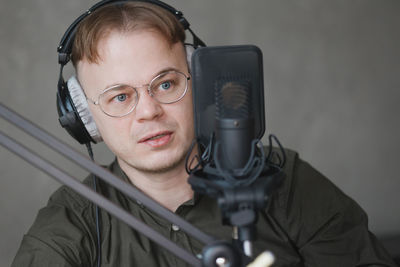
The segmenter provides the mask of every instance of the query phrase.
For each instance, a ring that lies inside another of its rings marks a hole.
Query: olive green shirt
[[[295,152],[287,151],[286,177],[280,188],[271,196],[266,210],[260,213],[257,224],[257,240],[254,244],[254,255],[266,250],[272,251],[277,260],[274,266],[321,266],[325,267],[362,266],[395,266],[386,252],[373,235],[368,230],[366,214],[358,205],[308,164],[300,159]],[[13,262],[12,267],[65,267],[96,266],[97,254],[95,216],[95,209],[93,204],[67,187],[63,186],[51,196],[46,207],[40,210],[33,225],[24,237],[20,248]],[[101,266],[125,267],[130,266],[189,266],[187,264],[114,217],[102,210],[100,214],[101,228]],[[103,195],[125,209],[160,233],[195,255],[200,254],[203,245],[164,219],[108,185],[101,183],[100,188]],[[219,209],[215,201],[208,197],[195,195],[194,199],[182,204],[175,213],[205,232],[219,239],[231,240],[231,227],[221,225],[221,217]],[[115,161],[108,167],[111,172],[125,180],[130,181]],[[84,182],[92,186],[92,177],[88,177]]]

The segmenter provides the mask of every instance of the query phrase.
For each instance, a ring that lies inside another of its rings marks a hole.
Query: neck
[[[119,159],[117,159],[121,168],[126,174],[130,180],[135,186],[166,208],[174,212],[183,203],[189,200],[193,197],[193,191],[187,181],[188,175],[186,172],[184,164],[180,165],[173,169],[162,173],[152,173],[139,171],[124,161]]]

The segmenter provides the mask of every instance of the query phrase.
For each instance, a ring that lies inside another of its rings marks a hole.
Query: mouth
[[[163,131],[165,132],[161,132],[153,134],[152,134],[141,139],[140,139],[138,143],[140,143],[148,145],[152,147],[160,147],[165,145],[168,144],[172,137],[172,135],[173,133],[169,131]]]

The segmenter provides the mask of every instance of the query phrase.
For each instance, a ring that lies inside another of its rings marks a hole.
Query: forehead
[[[132,84],[133,85],[146,83],[158,73],[164,69],[174,69],[187,73],[186,59],[183,44],[179,42],[171,45],[159,32],[148,31],[118,32],[112,32],[99,42],[98,49],[100,57],[98,63],[90,63],[86,60],[79,61],[77,67],[78,76],[85,89],[88,87],[94,87],[100,89],[118,83]]]

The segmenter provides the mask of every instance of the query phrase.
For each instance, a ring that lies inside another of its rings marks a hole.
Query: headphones
[[[70,135],[81,144],[87,144],[101,142],[102,138],[96,126],[88,105],[84,92],[75,76],[72,76],[66,83],[63,77],[63,68],[71,59],[72,46],[74,41],[77,28],[80,22],[94,11],[99,8],[106,5],[120,5],[129,2],[143,2],[156,5],[172,13],[181,24],[185,30],[189,31],[193,38],[193,45],[185,45],[188,64],[190,66],[191,55],[196,47],[202,46],[206,46],[204,42],[196,36],[190,28],[190,24],[184,17],[182,12],[177,10],[171,6],[158,0],[103,0],[94,5],[74,21],[68,28],[64,34],[57,49],[58,55],[58,62],[60,65],[60,70],[57,88],[57,108],[59,116],[59,121],[62,127],[65,128]]]

